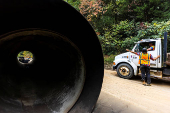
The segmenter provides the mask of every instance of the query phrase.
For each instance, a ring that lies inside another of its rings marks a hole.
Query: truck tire
[[[130,79],[134,74],[133,69],[130,65],[126,63],[121,63],[123,64],[119,64],[117,68],[117,73],[119,76],[119,77],[127,79]]]

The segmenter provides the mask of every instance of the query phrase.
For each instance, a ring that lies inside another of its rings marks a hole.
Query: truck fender
[[[137,71],[138,73],[137,69],[138,71],[137,67],[133,62],[126,60],[119,59],[119,60],[114,61],[116,64],[116,68],[119,64],[124,63],[126,63],[130,65],[133,69],[134,71],[134,75],[137,75]]]

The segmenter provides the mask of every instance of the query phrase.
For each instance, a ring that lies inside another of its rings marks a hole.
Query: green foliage
[[[17,57],[31,57],[32,59],[33,55],[30,51],[21,51],[18,55]]]
[[[170,32],[170,20],[169,20],[166,22],[162,21],[164,22],[153,21],[150,23],[144,23],[147,25],[147,29],[143,29],[138,31],[139,32],[138,35],[139,33],[141,34],[137,36],[139,36],[140,39],[144,38],[142,39],[146,38],[144,39],[149,38],[155,38],[153,39],[158,38],[162,38],[163,39],[164,34],[162,33],[166,32]]]
[[[112,64],[114,60],[116,55],[111,54],[110,56],[106,57],[104,57],[104,64]]]
[[[80,11],[79,8],[80,0],[63,0],[72,6],[77,10]]]
[[[17,57],[23,57],[23,52],[25,51],[21,51],[18,55]]]
[[[125,48],[132,49],[135,44],[133,43],[142,39],[153,38],[163,38],[163,34],[165,31],[170,32],[170,3],[169,1],[155,0],[64,0],[67,2],[77,9],[90,23],[95,30],[98,35],[103,51],[103,53],[109,55],[114,54],[118,54],[125,52]],[[143,21],[144,25],[140,26],[141,22]]]
[[[129,9],[132,9],[133,13],[133,15],[137,17],[138,18],[135,20],[140,21],[146,22],[146,21],[150,22],[154,20],[159,21],[161,21],[166,20],[170,18],[170,13],[169,15],[170,10],[169,8],[170,2],[166,1],[158,0],[137,0],[136,3],[135,2],[133,6],[135,6]],[[140,5],[135,5],[138,4]]]
[[[116,25],[114,25],[112,30],[110,31],[106,31],[105,36],[106,37],[99,36],[99,38],[101,41],[102,46],[104,54],[109,54],[107,55],[114,54],[118,54],[124,52],[126,48],[131,49],[135,46],[134,42],[136,42],[142,39],[151,39],[162,38],[162,40],[164,36],[164,32],[166,32],[170,33],[170,20],[166,21],[168,22],[162,22],[154,21],[150,23],[145,22],[144,25],[148,27],[144,28],[140,28],[139,22],[137,23],[136,24],[136,30],[133,24],[132,23],[134,22],[123,21]],[[170,51],[170,47],[169,46],[168,51]],[[168,40],[170,40],[170,37],[168,37]],[[106,45],[108,46],[105,46]]]
[[[104,54],[108,54],[109,55],[113,53],[116,54],[118,54],[124,51],[122,48],[122,43],[128,39],[132,39],[134,37],[136,33],[135,32],[135,27],[133,21],[129,22],[127,19],[126,21],[122,21],[118,24],[112,25],[112,28],[110,29],[105,29],[105,33],[104,36],[99,36],[100,41],[103,49]]]

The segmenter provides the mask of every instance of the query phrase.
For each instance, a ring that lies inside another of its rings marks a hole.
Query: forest
[[[164,32],[168,32],[168,40],[170,40],[169,33],[170,35],[170,2],[167,0],[63,0],[65,1],[79,11],[87,20],[91,25],[95,31],[100,41],[103,50],[103,54],[105,55],[114,56],[123,52],[125,52],[125,48],[132,49],[134,45],[134,42],[136,42],[142,39],[147,39],[162,38],[163,40],[163,34]]]

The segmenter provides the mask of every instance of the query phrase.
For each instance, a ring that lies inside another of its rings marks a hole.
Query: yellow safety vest
[[[148,53],[146,54],[140,53],[139,58],[139,64],[146,64],[150,65],[150,54]]]

